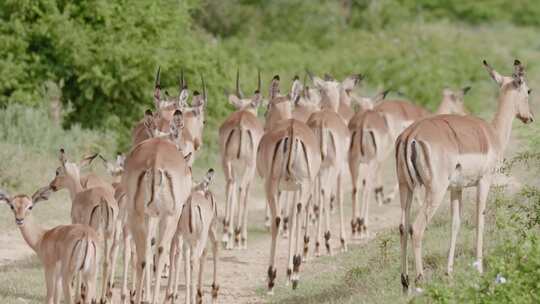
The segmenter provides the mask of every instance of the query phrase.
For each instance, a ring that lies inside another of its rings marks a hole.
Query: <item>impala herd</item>
[[[332,255],[331,214],[335,201],[339,212],[339,242],[341,251],[346,251],[348,240],[343,199],[344,185],[349,173],[352,186],[351,239],[369,237],[369,205],[373,199],[380,205],[391,202],[393,195],[383,192],[381,167],[394,150],[398,184],[391,192],[399,191],[402,212],[400,226],[402,261],[401,281],[404,292],[409,292],[407,252],[409,236],[412,240],[416,267],[416,286],[423,279],[422,242],[424,232],[446,193],[450,189],[452,228],[447,270],[452,273],[455,248],[462,210],[462,188],[477,186],[476,267],[482,272],[482,242],[487,194],[508,142],[514,116],[527,123],[533,120],[528,101],[530,92],[525,79],[523,65],[516,59],[512,76],[502,76],[484,61],[484,66],[499,88],[498,107],[491,123],[466,113],[463,99],[469,88],[456,91],[445,89],[438,109],[434,114],[408,101],[385,99],[387,90],[372,97],[357,96],[353,91],[363,79],[362,75],[352,75],[340,82],[327,75],[321,78],[308,73],[312,87],[295,77],[289,92],[283,92],[277,75],[272,79],[267,100],[262,96],[260,71],[255,92],[247,98],[241,93],[237,71],[235,92],[227,97],[236,110],[219,127],[219,146],[226,185],[225,214],[221,219],[217,212],[219,202],[209,188],[214,177],[214,170],[210,168],[200,183],[192,182],[192,164],[202,146],[207,96],[205,81],[201,75],[202,92],[193,91],[191,104],[187,82],[181,74],[178,97],[172,97],[161,90],[159,68],[157,73],[154,92],[155,111],[147,110],[142,120],[135,125],[132,134],[132,147],[126,157],[119,156],[116,162],[110,162],[98,154],[87,156],[79,163],[70,161],[66,152],[60,148],[58,169],[53,180],[30,197],[24,194],[12,196],[0,190],[0,201],[5,201],[13,211],[18,226],[26,242],[36,252],[44,266],[47,290],[46,303],[59,303],[62,291],[65,303],[112,303],[117,255],[123,242],[123,280],[120,290],[121,303],[174,303],[178,298],[181,253],[184,259],[185,303],[203,302],[203,273],[210,239],[213,258],[212,302],[217,299],[219,288],[217,277],[219,240],[218,227],[222,221],[221,239],[226,249],[247,249],[249,193],[256,173],[263,179],[267,202],[267,224],[272,234],[267,276],[268,292],[272,294],[277,275],[276,254],[280,229],[288,241],[287,277],[294,290],[298,284],[301,264],[310,258],[310,240],[314,238],[313,255],[320,256],[323,237],[327,254]],[[48,229],[41,228],[32,218],[31,211],[34,206],[62,188],[68,190],[72,203],[70,224]],[[111,184],[92,172],[82,176],[79,171],[99,157],[114,180]],[[418,189],[422,189],[423,199],[415,221],[411,223],[411,205]],[[102,268],[100,295],[95,296],[99,264]],[[266,104],[264,123],[257,116],[258,108]],[[165,295],[161,295],[163,274],[168,280]],[[130,268],[132,272],[130,288],[128,279]],[[193,272],[199,270],[197,283]]]

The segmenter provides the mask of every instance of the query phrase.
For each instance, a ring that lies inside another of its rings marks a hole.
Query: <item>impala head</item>
[[[205,119],[205,110],[207,103],[207,92],[204,78],[201,73],[202,93],[194,90],[193,96],[192,103],[191,107],[185,107],[179,109],[183,115],[183,120],[184,126],[188,131],[193,139],[193,143],[195,151],[199,150],[202,145],[203,135],[204,126],[206,122]]]
[[[348,99],[352,91],[355,87],[360,81],[364,77],[359,74],[355,74],[347,77],[343,82],[339,82],[329,75],[325,75],[324,80],[318,77],[314,76],[310,74],[310,76],[316,89],[318,89],[320,93],[322,106],[328,106],[337,111],[342,98],[347,99],[346,103],[348,103]]]
[[[234,106],[236,110],[247,110],[253,112],[255,115],[262,101],[261,88],[261,74],[259,69],[258,73],[258,77],[257,88],[252,96],[247,98],[244,98],[239,85],[239,68],[237,71],[236,80],[235,93],[229,95],[228,100],[230,104]]]
[[[62,147],[59,152],[59,156],[60,166],[56,170],[54,179],[50,182],[49,186],[52,191],[57,191],[62,189],[67,188],[73,187],[75,183],[80,183],[80,168],[85,167],[90,165],[91,163],[99,154],[97,153],[83,157],[83,158],[79,164],[72,162],[68,161],[65,151]]]
[[[504,76],[500,74],[495,70],[484,60],[483,63],[488,72],[492,78],[499,86],[501,95],[509,96],[508,100],[514,103],[515,116],[524,123],[528,123],[533,122],[534,118],[529,105],[529,96],[531,92],[526,82],[524,73],[525,69],[521,62],[517,58],[514,62],[514,73],[510,76]]]
[[[282,95],[280,92],[280,79],[279,75],[275,75],[272,80],[270,87],[270,98],[267,106],[266,117],[266,124],[272,124],[278,121],[291,118],[292,114],[291,113],[292,110],[291,97],[292,94]]]
[[[442,94],[442,100],[439,107],[439,113],[450,114],[454,114],[463,115],[467,113],[464,104],[464,97],[471,88],[472,87],[468,86],[456,91],[454,91],[448,88],[443,89]]]
[[[0,202],[3,201],[10,207],[14,215],[16,224],[19,226],[24,226],[24,221],[29,215],[33,207],[39,202],[44,200],[48,200],[51,193],[50,187],[46,186],[38,190],[30,197],[24,194],[18,195],[12,197],[4,191],[0,189]]]
[[[114,177],[118,177],[122,175],[124,171],[125,155],[119,153],[118,155],[117,153],[116,161],[114,162],[110,162],[105,158],[101,155],[99,155],[100,158],[103,162],[105,166],[107,171],[110,175]]]
[[[373,108],[376,104],[384,100],[390,91],[389,89],[382,91],[371,97],[363,96],[351,95],[351,100],[358,105],[361,111],[369,110]]]
[[[211,185],[215,176],[215,171],[213,168],[209,168],[205,176],[201,182],[199,183],[198,188],[205,192],[208,191],[209,186]]]

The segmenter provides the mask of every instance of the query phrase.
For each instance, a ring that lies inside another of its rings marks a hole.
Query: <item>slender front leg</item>
[[[56,288],[55,271],[55,265],[51,266],[45,266],[45,277],[47,293],[46,296],[46,303],[49,304],[54,304],[55,299],[54,299],[56,291],[55,288]]]
[[[234,221],[234,215],[236,210],[237,204],[237,189],[236,182],[232,181],[231,186],[231,192],[230,196],[231,200],[231,204],[229,208],[229,215],[227,220],[228,226],[228,241],[226,244],[226,249],[231,250],[234,248],[234,237],[233,235],[235,226]]]
[[[130,262],[131,254],[131,238],[129,232],[129,227],[126,225],[124,225],[123,230],[124,255],[123,266],[123,277],[121,293],[121,302],[125,304],[128,300],[128,278]],[[134,278],[131,279],[134,280]]]
[[[316,203],[317,205],[318,215],[316,215],[317,225],[316,229],[315,256],[318,257],[321,255],[320,250],[320,245],[322,238],[322,222],[324,203],[324,194],[322,188],[321,181],[321,177],[320,172],[317,178],[317,186],[316,184],[317,190],[317,198]]]
[[[197,298],[196,303],[198,304],[202,304],[203,302],[203,280],[204,268],[207,256],[207,249],[204,249],[201,256],[198,260],[199,260],[199,270],[198,277],[197,294]]]
[[[296,289],[299,281],[299,273],[302,260],[300,252],[301,252],[301,224],[302,213],[303,207],[306,201],[306,193],[309,193],[309,186],[305,185],[299,190],[298,200],[295,199],[293,202],[295,206],[293,206],[295,217],[291,219],[293,220],[291,227],[291,239],[292,237],[293,229],[295,229],[295,247],[293,261],[292,289]]]
[[[483,273],[483,236],[485,220],[485,211],[486,203],[491,183],[491,181],[487,178],[483,178],[478,182],[477,191],[477,201],[476,220],[477,224],[476,235],[476,260],[475,264],[479,273]]]
[[[451,189],[451,203],[452,225],[452,230],[450,247],[448,255],[448,259],[447,272],[449,275],[453,272],[453,268],[455,252],[455,248],[458,234],[460,227],[460,215],[461,211],[460,209],[462,197],[462,189]]]

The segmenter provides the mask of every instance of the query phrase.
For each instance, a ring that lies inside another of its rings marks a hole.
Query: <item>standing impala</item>
[[[118,246],[118,235],[119,231],[116,230],[119,211],[111,185],[101,186],[105,184],[99,179],[95,180],[96,186],[92,187],[92,184],[86,183],[87,188],[83,188],[81,181],[79,166],[75,163],[68,161],[64,149],[60,149],[59,157],[60,165],[56,171],[55,177],[49,184],[50,188],[55,192],[65,188],[69,191],[72,203],[71,212],[71,219],[73,224],[81,224],[88,225],[96,230],[103,244],[104,253],[103,260],[103,272],[101,294],[101,301],[105,301],[112,296],[113,269],[115,268],[115,263]],[[80,166],[88,165],[97,156],[93,155],[83,159]]]
[[[145,140],[133,147],[125,161],[125,173],[122,180],[127,190],[127,203],[129,227],[136,246],[137,261],[136,292],[135,303],[138,304],[149,299],[151,283],[154,283],[152,303],[162,303],[160,297],[160,288],[161,276],[165,262],[164,250],[168,250],[183,206],[190,192],[191,184],[191,170],[184,158],[184,152],[179,148],[183,126],[182,111],[176,110],[170,123],[170,133],[168,138],[155,137]],[[151,271],[152,259],[151,245],[153,236],[155,236],[155,259],[153,267],[155,271]],[[151,125],[148,120],[153,117],[151,112],[145,117],[145,125]],[[160,86],[156,83],[155,96],[159,97],[161,92]],[[151,135],[153,130],[148,130]]]
[[[78,224],[57,226],[51,229],[46,229],[35,223],[31,211],[38,202],[49,199],[51,191],[49,187],[40,188],[32,197],[23,194],[11,197],[0,189],[0,201],[4,201],[12,210],[17,224],[27,244],[35,251],[44,267],[47,293],[46,298],[46,304],[60,303],[60,290],[63,290],[65,303],[73,303],[72,283],[80,272],[82,278],[81,285],[75,285],[77,295],[81,290],[80,299],[74,299],[86,304],[96,303],[95,294],[97,260],[98,252],[98,237],[95,231],[87,225]]]
[[[474,116],[440,115],[418,121],[405,130],[396,140],[396,158],[402,214],[400,227],[402,268],[401,279],[404,293],[408,291],[409,283],[407,261],[407,233],[411,235],[414,251],[416,271],[416,284],[420,283],[423,277],[422,251],[422,241],[425,229],[438,208],[447,190],[451,191],[452,231],[447,269],[450,274],[453,268],[455,245],[459,229],[462,204],[462,188],[477,187],[476,242],[476,267],[480,273],[483,269],[482,251],[485,208],[487,197],[492,180],[502,160],[505,149],[509,142],[513,119],[517,117],[524,123],[533,122],[533,116],[529,108],[529,90],[524,75],[524,68],[519,60],[514,60],[514,73],[510,76],[502,76],[484,61],[484,65],[490,75],[499,86],[498,108],[492,121],[488,122]],[[426,193],[425,202],[421,207],[414,223],[410,223],[413,192],[420,186],[424,186]]]
[[[351,222],[352,236],[369,237],[368,226],[369,205],[373,188],[376,200],[380,206],[385,201],[381,178],[381,170],[383,162],[390,156],[395,140],[400,133],[414,121],[430,115],[430,113],[421,107],[406,101],[396,100],[383,100],[388,91],[384,91],[372,98],[362,97],[365,103],[375,105],[372,110],[359,111],[350,121],[348,126],[351,133],[351,141],[348,152],[349,164],[353,188],[352,195],[352,217]],[[443,97],[435,114],[465,114],[463,97],[471,87],[467,87],[455,93],[449,89],[443,89]],[[362,200],[359,210],[357,208],[359,195],[360,181],[363,187],[360,196]]]
[[[223,240],[226,244],[226,249],[232,249],[235,241],[240,248],[247,249],[247,227],[249,194],[251,183],[255,175],[257,147],[263,134],[263,128],[257,117],[257,110],[262,99],[260,91],[260,71],[258,78],[258,86],[252,98],[242,99],[239,87],[239,72],[237,72],[236,93],[229,96],[229,101],[237,110],[228,117],[219,129],[219,137],[220,151],[223,169],[227,185],[226,192],[226,209],[223,230]],[[234,219],[236,209],[237,215],[236,226]],[[233,231],[235,236],[233,241]]]
[[[321,161],[319,147],[313,133],[306,124],[291,118],[291,94],[283,96],[279,94],[279,76],[275,76],[272,81],[267,116],[267,121],[273,122],[272,128],[265,133],[260,142],[257,153],[257,170],[264,179],[266,196],[271,215],[271,232],[272,240],[270,250],[270,258],[268,272],[268,293],[272,294],[277,274],[276,261],[277,236],[281,220],[279,216],[280,209],[278,195],[280,191],[294,191],[293,203],[290,209],[291,223],[289,237],[289,249],[287,274],[293,288],[297,287],[301,262],[301,244],[300,231],[302,211],[306,204],[314,180],[318,173]]]

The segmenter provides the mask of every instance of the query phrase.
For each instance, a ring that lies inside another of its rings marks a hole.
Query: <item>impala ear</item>
[[[9,204],[11,199],[10,200],[10,195],[2,189],[0,189],[0,201],[4,201]]]
[[[298,76],[295,76],[293,82],[291,89],[291,100],[296,103],[299,99],[303,89],[303,87],[300,81]]]
[[[32,200],[33,204],[37,204],[38,202],[48,200],[52,192],[50,186],[46,186],[37,190],[32,196]]]
[[[486,69],[494,81],[500,86],[503,84],[504,77],[501,75],[488,64],[486,60],[483,60],[483,64]]]
[[[375,103],[379,102],[385,99],[387,95],[390,91],[390,88],[379,93],[373,97],[372,102]]]
[[[261,103],[262,99],[262,95],[260,94],[260,90],[259,92],[258,90],[254,92],[254,96],[252,97],[250,105],[254,108],[258,108]]]
[[[192,152],[189,152],[188,154],[184,156],[184,159],[186,163],[189,163],[191,161],[193,153],[192,155]]]
[[[468,87],[464,87],[462,90],[462,95],[466,95],[471,89],[471,86],[466,86]]]
[[[237,109],[241,109],[242,107],[242,102],[238,96],[233,94],[230,94],[228,97],[228,99],[229,103],[235,107]]]
[[[352,91],[360,82],[363,78],[364,77],[360,74],[353,74],[344,79],[342,83],[341,84],[342,88],[346,91]]]
[[[65,152],[66,151],[62,148],[60,148],[59,153],[59,160],[62,165],[63,165],[67,162],[67,158]]]
[[[278,96],[280,93],[280,87],[279,89],[280,81],[280,77],[279,75],[275,75],[272,80],[269,91],[269,99],[271,100]]]
[[[99,153],[95,153],[95,154],[88,155],[86,156],[80,161],[79,166],[80,167],[82,168],[90,165],[94,159],[96,159],[99,155]]]
[[[323,89],[325,87],[326,83],[324,80],[316,76],[312,76],[311,78],[313,83],[316,89],[317,88],[319,90]]]
[[[212,182],[215,176],[215,170],[212,168],[210,168],[207,172],[205,179],[208,183],[209,185]]]

